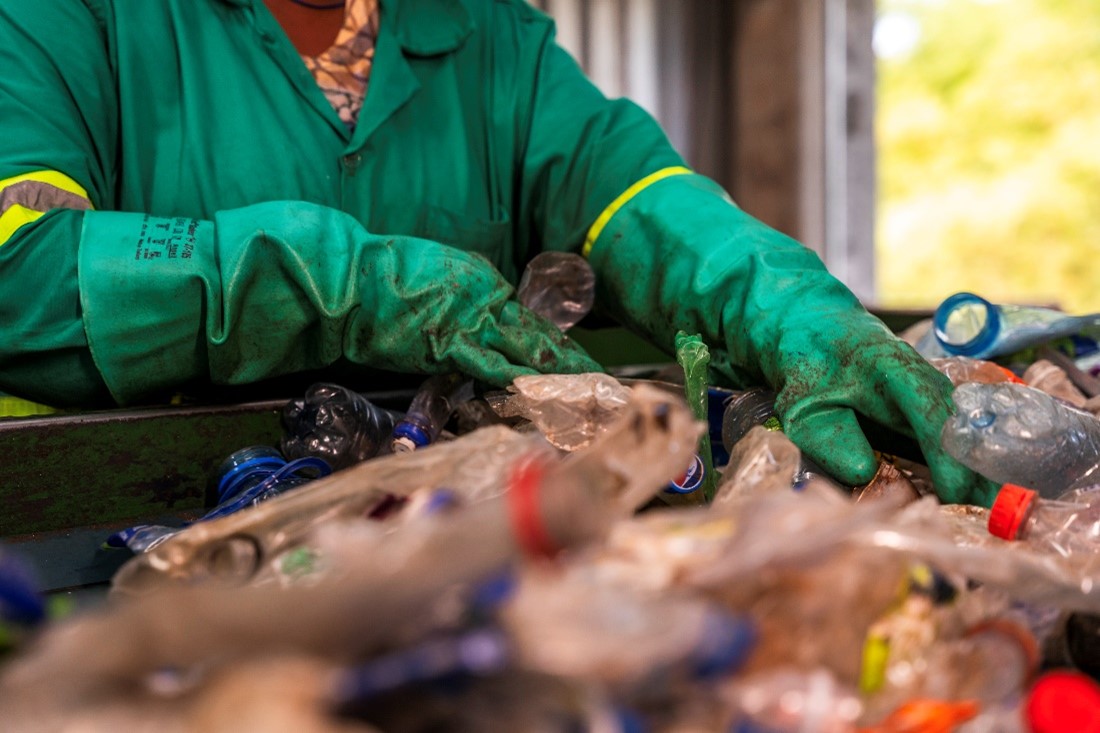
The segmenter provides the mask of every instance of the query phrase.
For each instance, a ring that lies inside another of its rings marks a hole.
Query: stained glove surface
[[[742,212],[716,184],[699,175],[675,175],[651,185],[622,206],[602,230],[589,255],[597,276],[599,300],[619,319],[670,352],[677,329],[701,333],[712,348],[712,366],[728,382],[738,387],[765,383],[777,392],[777,408],[788,435],[804,452],[836,478],[853,486],[870,481],[876,468],[873,452],[856,419],[857,413],[915,439],[919,442],[941,500],[990,505],[996,487],[956,462],[940,447],[940,430],[952,410],[950,382],[864,309],[852,293],[828,272],[815,253]]]
[[[114,398],[122,404],[193,379],[207,379],[219,384],[242,384],[273,376],[324,367],[340,359],[380,369],[428,374],[457,371],[500,386],[525,373],[600,371],[600,367],[554,325],[515,302],[513,287],[482,257],[422,239],[371,235],[350,216],[328,208],[300,202],[272,202],[219,213],[214,221],[170,219],[118,212],[85,212],[79,256],[79,279],[84,322],[93,358]]]

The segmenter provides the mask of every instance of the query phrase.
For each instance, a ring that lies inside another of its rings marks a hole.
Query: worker
[[[690,170],[651,117],[629,101],[605,99],[555,41],[552,21],[520,0],[350,0],[335,7],[323,0],[53,0],[0,0],[0,391],[62,407],[139,403],[196,381],[230,386],[340,364],[416,373],[462,372],[498,386],[531,372],[582,372],[600,369],[584,350],[514,300],[513,285],[525,262],[542,250],[582,252],[597,273],[597,307],[668,352],[678,330],[701,334],[711,347],[715,370],[728,385],[770,384],[789,437],[826,470],[853,486],[870,480],[877,465],[856,413],[917,438],[943,500],[990,503],[992,486],[944,454],[938,435],[951,410],[951,384],[865,310],[813,252],[747,215],[716,183]]]

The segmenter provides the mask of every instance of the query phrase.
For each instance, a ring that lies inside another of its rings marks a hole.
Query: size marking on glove
[[[57,171],[43,170],[16,176],[0,181],[0,245],[4,244],[20,227],[35,221],[48,211],[57,208],[84,210],[93,208],[85,190],[71,178]]]
[[[582,255],[587,258],[600,235],[607,224],[621,208],[636,196],[651,185],[665,178],[678,175],[693,174],[692,170],[682,166],[675,166],[662,169],[643,178],[631,185],[601,212],[589,230],[582,251]]]
[[[143,220],[141,230],[136,243],[135,260],[174,259],[191,259],[196,241],[199,220],[187,218],[157,218],[145,216]]]

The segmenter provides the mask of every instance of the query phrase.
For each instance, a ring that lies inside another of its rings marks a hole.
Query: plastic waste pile
[[[183,528],[139,528],[113,540],[131,553],[103,606],[56,620],[33,590],[33,574],[0,547],[0,639],[15,649],[0,662],[0,727],[6,731],[104,730],[229,731],[526,731],[791,733],[1036,733],[1100,730],[1100,422],[1087,410],[1090,368],[1077,362],[1060,330],[1053,343],[989,360],[933,353],[933,363],[955,382],[956,415],[944,428],[944,445],[957,459],[1004,485],[992,508],[939,504],[924,466],[881,445],[879,472],[867,486],[840,486],[786,438],[770,391],[706,389],[706,355],[689,336],[679,340],[687,385],[593,374],[521,376],[507,390],[487,391],[456,374],[429,379],[404,414],[390,413],[337,385],[318,385],[286,407],[282,448],[249,447],[232,455],[218,471],[219,505]],[[398,429],[424,414],[422,444]]]

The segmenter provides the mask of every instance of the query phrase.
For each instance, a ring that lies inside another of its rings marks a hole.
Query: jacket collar
[[[382,12],[383,23],[393,23],[390,29],[406,52],[419,56],[432,56],[453,52],[459,48],[474,29],[474,23],[462,0],[380,0]],[[240,7],[249,7],[264,0],[219,0],[227,4]]]

